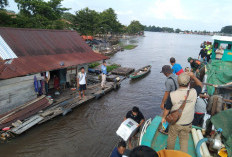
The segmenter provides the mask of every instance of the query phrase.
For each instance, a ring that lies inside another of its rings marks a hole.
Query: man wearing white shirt
[[[85,96],[85,92],[87,84],[87,80],[86,73],[84,67],[82,67],[81,70],[82,71],[78,73],[77,79],[77,83],[79,90],[79,98],[82,99],[81,91],[83,94],[83,99]]]
[[[221,45],[218,50],[217,48],[216,52],[215,50],[216,56],[216,60],[221,60],[223,56],[224,52],[224,49]]]

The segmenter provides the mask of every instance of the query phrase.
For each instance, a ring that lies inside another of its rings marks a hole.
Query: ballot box
[[[129,118],[127,119],[126,120],[122,122],[120,126],[116,132],[117,135],[121,137],[124,141],[127,141],[130,137],[134,135],[138,128],[137,129],[138,123],[133,120],[134,119]]]

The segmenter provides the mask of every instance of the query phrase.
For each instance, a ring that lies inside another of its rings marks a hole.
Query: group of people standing
[[[169,128],[165,130],[168,135],[167,149],[174,150],[176,139],[179,135],[180,150],[187,153],[188,151],[188,145],[189,133],[191,130],[193,122],[195,125],[201,125],[203,118],[201,115],[200,119],[197,113],[199,112],[204,114],[205,111],[202,111],[201,108],[206,108],[206,106],[202,106],[200,102],[196,105],[203,86],[201,81],[197,78],[193,72],[196,72],[199,68],[200,64],[197,66],[193,64],[197,61],[189,57],[188,61],[190,62],[192,69],[189,71],[185,69],[185,72],[180,65],[176,63],[174,58],[171,58],[170,61],[172,68],[168,65],[164,65],[161,72],[167,77],[165,84],[166,89],[160,106],[163,111],[162,123],[166,123],[167,116],[174,111],[178,110],[182,105],[184,101],[186,103],[184,109],[182,110],[182,114],[175,124],[169,124]],[[195,86],[192,88],[190,88],[190,83],[195,81]]]
[[[180,64],[176,63],[176,59],[172,57],[170,60],[171,67],[170,65],[164,65],[161,71],[167,78],[165,82],[165,86],[166,88],[160,107],[163,111],[162,118],[162,123],[166,123],[166,119],[169,114],[174,111],[179,109],[185,100],[186,98],[186,104],[182,112],[180,119],[174,124],[169,124],[169,126],[165,133],[168,134],[167,149],[170,150],[174,150],[176,139],[179,135],[180,151],[188,153],[188,145],[189,133],[191,130],[193,122],[195,126],[196,125],[201,125],[203,119],[202,115],[199,116],[198,112],[205,113],[201,109],[206,107],[202,106],[200,102],[198,104],[198,98],[202,90],[202,82],[195,76],[193,72],[197,72],[201,67],[201,62],[197,60],[190,58],[188,60],[191,66],[191,70],[189,72],[189,68],[183,69]],[[85,97],[85,91],[87,87],[87,75],[83,66],[77,76],[77,83],[79,90],[79,95],[80,99]],[[133,107],[132,110],[127,113],[124,119],[130,118],[134,120],[138,123],[138,128],[140,128],[144,122],[146,120],[138,107]],[[121,157],[125,151],[126,147],[126,143],[122,140],[112,152],[111,157]],[[107,70],[106,63],[104,60],[101,67],[102,77],[101,87],[104,89],[106,80]],[[192,88],[190,88],[190,82],[195,82],[195,86]],[[129,140],[129,148],[132,148],[131,141],[132,136]],[[135,151],[135,153],[141,149],[149,149],[142,147]],[[156,155],[155,156],[159,154],[154,151]]]
[[[203,41],[205,42],[201,44],[201,48],[202,48],[200,51],[198,58],[201,62],[205,62],[205,63],[209,62],[209,61],[211,58],[212,53],[213,49],[213,46],[211,42],[209,42]],[[224,52],[224,50],[223,46],[218,47],[220,48],[215,49],[215,55],[216,53],[215,59],[217,60],[221,60],[223,56]]]
[[[85,69],[86,68],[82,67],[81,66],[80,71],[77,76],[77,86],[79,90],[79,99],[85,98],[85,92],[87,88],[87,75],[85,71]],[[102,90],[104,90],[106,83],[107,70],[106,61],[104,60],[101,67],[101,86]]]
[[[212,50],[213,46],[211,42],[207,42],[205,41],[201,44],[201,48],[202,48],[199,54],[198,59],[203,62],[209,62],[210,59],[212,54]]]
[[[169,114],[170,113],[180,108],[180,107],[186,98],[186,104],[182,112],[180,119],[174,124],[170,124],[167,130],[161,133],[168,134],[167,149],[157,152],[146,146],[141,146],[134,148],[131,152],[129,156],[132,157],[136,156],[139,157],[146,154],[149,157],[149,155],[154,157],[155,156],[159,157],[164,156],[168,156],[168,154],[171,156],[181,156],[180,152],[187,153],[188,151],[188,144],[189,134],[191,130],[193,124],[197,126],[203,125],[202,123],[206,107],[201,102],[199,98],[203,86],[201,81],[196,77],[192,71],[196,71],[200,67],[195,67],[194,70],[187,68],[183,69],[180,64],[176,63],[176,59],[172,57],[170,60],[171,67],[170,65],[164,65],[161,71],[167,78],[165,84],[166,89],[160,106],[163,111],[162,118],[162,123],[166,123],[166,119]],[[145,120],[143,115],[140,111],[138,107],[133,107],[133,109],[127,113],[124,119],[131,118],[138,123],[138,127],[142,126],[142,125]],[[126,150],[126,143],[122,140],[114,150],[111,157],[121,157],[123,152]],[[176,143],[177,136],[179,136],[180,150],[181,152],[178,151],[173,151]],[[195,81],[195,86],[192,88],[190,88],[190,83]],[[131,137],[129,140],[129,148],[131,148]],[[182,154],[182,155],[187,156],[189,154]]]

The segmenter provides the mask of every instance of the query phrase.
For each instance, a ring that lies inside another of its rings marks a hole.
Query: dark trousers
[[[192,125],[202,127],[204,120],[205,113],[204,115],[204,113],[202,114],[195,113],[194,115],[194,119],[193,120]]]
[[[211,58],[211,55],[207,55],[206,58],[207,56],[207,61],[208,63]]]
[[[48,94],[48,84],[49,83],[45,82],[45,90],[47,96]]]

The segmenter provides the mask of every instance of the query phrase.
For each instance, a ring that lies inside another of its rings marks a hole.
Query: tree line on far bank
[[[145,31],[157,32],[161,32],[176,33],[185,32],[190,33],[190,32],[194,33],[198,33],[203,34],[210,33],[210,32],[205,30],[203,31],[196,31],[182,30],[178,28],[174,30],[173,28],[167,27],[149,26],[145,26],[145,30],[144,28]],[[222,27],[221,31],[217,32],[214,33],[219,33],[232,34],[232,25],[230,25],[228,26]]]
[[[17,14],[12,11],[8,11],[4,9],[8,4],[8,0],[0,0],[0,26],[3,27],[29,28],[48,29],[69,29],[78,31],[82,35],[88,35],[105,34],[109,33],[114,34],[120,34],[124,33],[131,34],[135,34],[139,32],[144,31],[144,26],[138,21],[131,21],[130,25],[126,26],[120,23],[115,12],[112,8],[107,9],[101,12],[97,12],[88,8],[81,9],[74,14],[68,12],[69,8],[62,7],[61,2],[64,0],[51,0],[47,1],[43,0],[14,0],[17,4],[19,11]]]
[[[91,35],[111,33],[112,34],[122,34],[126,33],[132,35],[136,34],[142,31],[162,32],[177,33],[182,32],[181,28],[175,29],[168,27],[146,26],[142,25],[139,21],[131,21],[130,25],[126,26],[120,23],[115,12],[112,8],[107,9],[101,12],[97,12],[88,8],[81,9],[74,14],[68,12],[69,8],[62,7],[61,2],[64,0],[51,0],[47,1],[43,0],[15,0],[19,9],[19,13],[16,14],[12,11],[8,11],[4,9],[8,4],[8,0],[0,0],[0,27],[8,27],[27,28],[50,29],[69,29],[78,31],[82,35]],[[220,33],[232,34],[232,26],[226,26],[221,29]],[[207,31],[203,31],[199,33],[211,33]],[[183,30],[188,33],[194,31]],[[198,33],[197,30],[193,32]]]
[[[180,28],[175,29],[168,27],[151,26],[145,26],[145,31],[158,32],[163,32],[174,33],[178,33],[182,32],[191,33],[189,32],[193,33],[197,33],[197,31],[189,30],[184,30],[178,29]],[[202,34],[207,33],[211,33],[208,31],[201,31],[201,33],[204,33]]]

